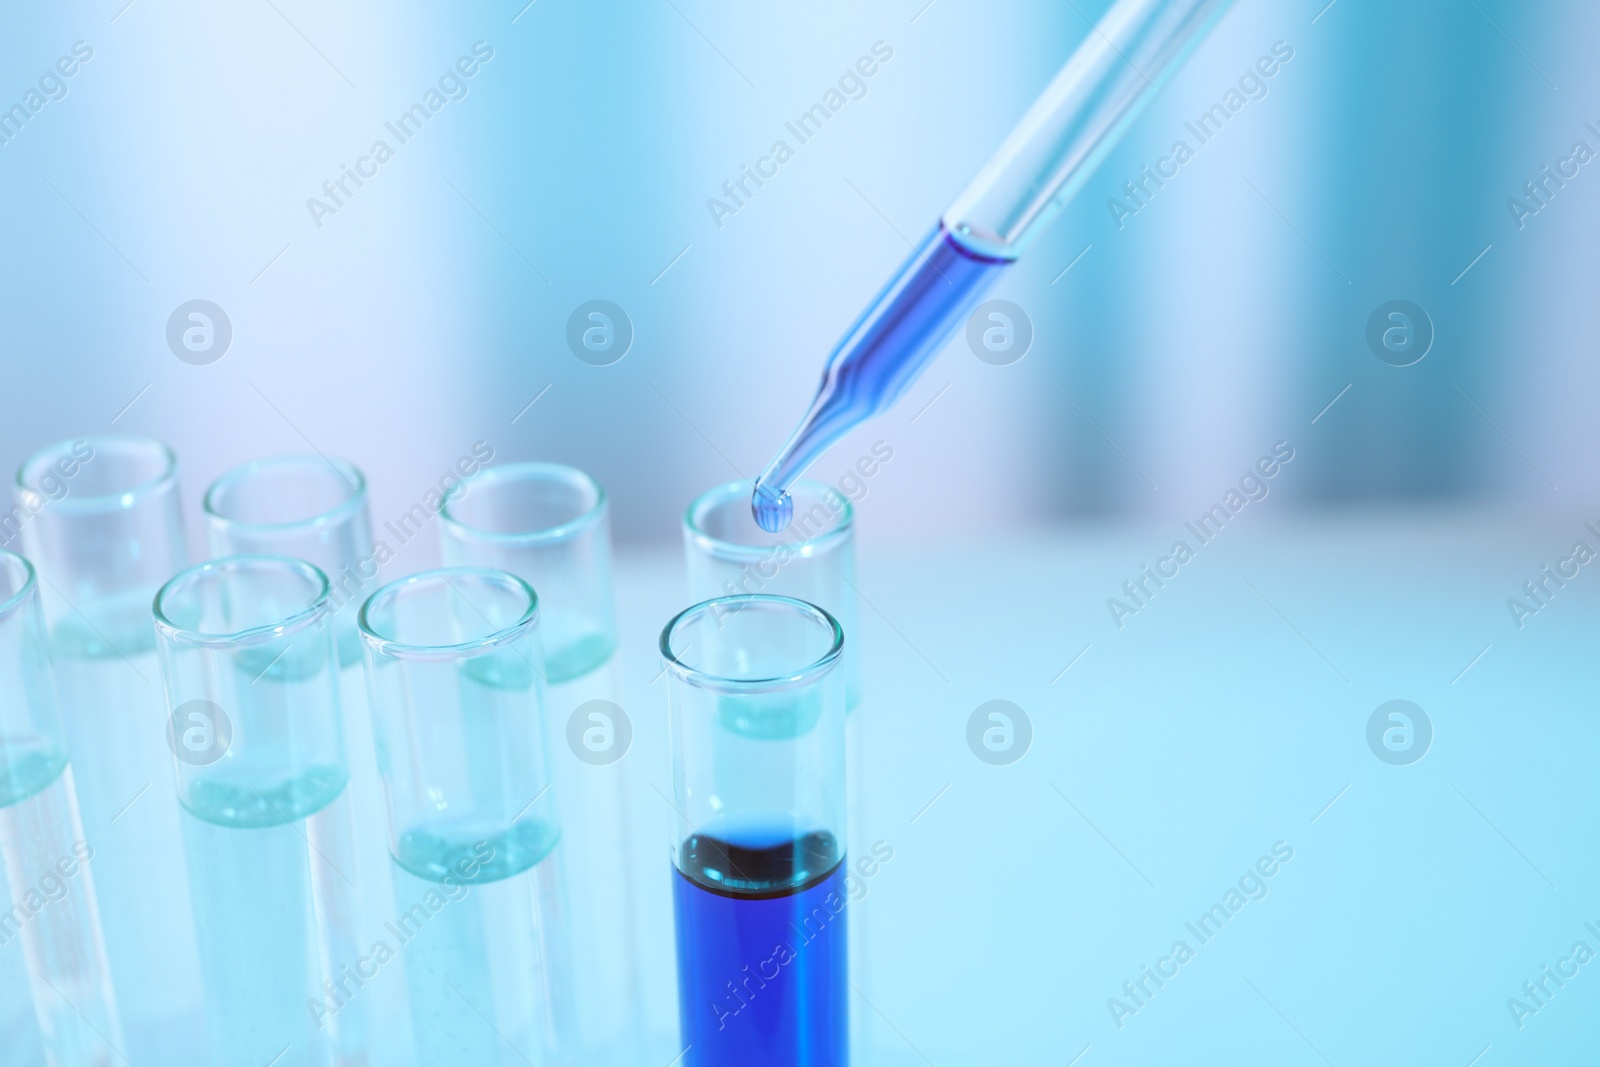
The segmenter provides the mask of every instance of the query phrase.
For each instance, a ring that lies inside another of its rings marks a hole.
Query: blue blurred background
[[[349,457],[371,473],[378,516],[403,510],[472,442],[584,465],[610,487],[623,542],[671,541],[683,503],[707,483],[757,472],[799,417],[828,349],[1053,74],[1106,3],[816,3],[750,9],[695,0],[644,3],[307,6],[288,0],[220,6],[141,0],[10,11],[0,43],[8,104],[81,39],[95,54],[0,152],[0,185],[9,206],[0,290],[14,397],[0,436],[12,459],[47,439],[111,429],[159,434],[177,447],[194,492],[227,467],[263,453],[314,448]],[[1579,406],[1596,373],[1582,292],[1599,201],[1584,190],[1587,168],[1521,229],[1505,202],[1582,138],[1593,66],[1575,53],[1598,17],[1582,4],[1518,7],[1489,0],[1332,5],[1240,2],[1000,290],[1035,320],[1034,351],[1009,369],[980,364],[959,342],[904,401],[905,417],[866,430],[817,469],[830,482],[871,439],[893,439],[894,473],[873,487],[870,535],[972,532],[1116,513],[1160,513],[1201,503],[1262,446],[1303,426],[1347,384],[1353,387],[1315,428],[1322,444],[1284,492],[1305,504],[1482,496],[1549,508],[1554,492],[1593,489],[1594,426]],[[1145,208],[1118,226],[1107,203],[1280,40],[1295,57]],[[867,88],[735,215],[716,220],[706,205],[878,40],[894,50]],[[1438,329],[1431,356],[1403,371],[1375,361],[1363,338],[1368,314],[1396,297],[1422,305]],[[636,329],[629,356],[607,369],[578,362],[563,341],[569,312],[593,297],[619,303]],[[221,305],[235,330],[227,356],[205,368],[176,361],[163,336],[168,315],[191,298]],[[494,55],[408,144],[384,129],[481,40]],[[306,203],[383,138],[396,152],[336,213],[314,218]]]
[[[1578,589],[1539,635],[1449,681],[1481,646],[1522,640],[1503,603],[1580,534],[1600,482],[1593,305],[1600,171],[1587,163],[1536,202],[1523,188],[1584,143],[1600,152],[1595,6],[1503,0],[1241,0],[995,294],[1025,308],[1036,334],[1027,358],[1002,368],[979,361],[959,337],[894,412],[841,443],[813,472],[833,483],[879,439],[895,451],[859,502],[866,646],[886,650],[867,683],[903,702],[884,716],[883,746],[960,767],[982,799],[952,791],[945,843],[1009,826],[997,856],[1047,852],[1060,867],[957,884],[941,912],[927,888],[967,864],[995,873],[995,855],[909,848],[899,896],[922,926],[884,935],[909,984],[884,995],[885,1044],[931,1062],[1238,1062],[1566,1063],[1595,1041],[1600,981],[1519,1029],[1504,1004],[1595,912],[1592,594]],[[828,350],[1108,7],[1106,0],[912,0],[744,5],[718,0],[315,5],[302,0],[66,2],[0,13],[0,107],[18,101],[79,40],[93,55],[0,149],[0,317],[7,374],[0,461],[63,437],[118,431],[162,437],[179,453],[197,547],[197,495],[221,472],[258,455],[313,450],[350,459],[369,473],[377,522],[405,511],[480,440],[500,458],[556,459],[590,470],[611,492],[640,704],[651,699],[650,629],[666,617],[682,508],[707,485],[756,474],[801,415]],[[1302,876],[1320,887],[1271,923],[1227,976],[1133,1040],[1107,1022],[1104,999],[1276,839],[1328,830],[1306,821],[1342,783],[1389,775]],[[1297,453],[1272,486],[1271,514],[1132,644],[1102,603],[1280,440]],[[893,51],[855,99],[731,217],[707,205],[878,41]],[[1378,702],[1402,695],[1457,721],[1460,766],[1441,747],[1403,789],[1365,750],[1360,730]],[[1280,42],[1293,58],[1135,214],[1109,203]],[[1006,688],[1039,716],[1035,778],[1001,781],[961,748],[966,714]],[[565,342],[569,314],[592,298],[619,304],[635,331],[627,357],[605,368],[579,361]],[[165,335],[174,308],[197,298],[222,307],[234,332],[224,358],[200,367],[176,359]],[[1435,331],[1426,359],[1396,368],[1368,346],[1368,318],[1391,299],[1420,305]],[[894,767],[883,792],[909,845],[930,826],[918,808],[949,776]],[[385,129],[477,46],[477,69],[405,144]],[[1051,782],[1099,825],[1071,845],[1029,837],[1024,824],[1056,799]],[[333,213],[307,207],[382,138],[395,150]],[[1111,906],[1082,890],[1108,876],[1166,903]],[[436,561],[425,537],[388,564],[391,578]],[[1273,610],[1236,630],[1234,612],[1263,607],[1236,579],[1246,567]],[[1136,878],[1106,846],[1113,840],[1154,869]],[[1050,682],[1081,646],[1110,652]],[[1297,656],[1254,671],[1265,640]],[[1329,962],[1354,937],[1364,953]]]

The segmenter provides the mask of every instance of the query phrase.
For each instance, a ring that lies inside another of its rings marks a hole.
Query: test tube
[[[845,840],[843,632],[833,616],[816,606],[788,597],[757,595],[718,598],[689,608],[666,625],[659,642],[666,669],[676,817],[672,838],[681,1032],[688,1067],[831,1067],[848,1064]]]
[[[108,1067],[124,1055],[90,865],[95,850],[84,839],[47,645],[48,641],[34,568],[12,552],[0,552],[0,861],[10,893],[0,900],[0,945],[20,941],[45,1057],[53,1067]],[[0,1038],[4,1045],[23,1044],[23,1033],[12,1031]]]
[[[538,599],[528,583],[504,571],[455,567],[425,572],[385,585],[364,604],[358,616],[380,769],[383,774],[396,898],[385,954],[403,958],[419,1067],[564,1063],[570,1044],[570,962],[560,862],[561,834],[544,733]]]
[[[769,533],[756,524],[749,510],[750,490],[748,483],[733,482],[709,490],[693,501],[684,516],[683,530],[688,572],[688,591],[691,603],[723,596],[760,594],[789,596],[818,605],[838,619],[845,632],[855,635],[856,607],[853,505],[832,486],[804,479],[793,486],[794,515],[791,525],[780,533]],[[860,701],[860,683],[854,648],[844,656],[847,702],[852,712]]]
[[[538,595],[554,778],[566,812],[563,850],[575,968],[575,1035],[587,1064],[633,1064],[642,1057],[637,903],[628,784],[622,759],[631,742],[632,726],[624,711],[611,588],[611,552],[606,495],[596,481],[575,468],[549,463],[512,463],[489,468],[469,480],[447,499],[441,514],[442,553],[445,564],[500,568],[526,580]]]
[[[209,549],[214,556],[237,554],[271,554],[303,559],[321,569],[330,583],[331,623],[337,644],[341,671],[354,666],[359,678],[361,655],[355,620],[365,586],[376,581],[377,569],[365,477],[358,468],[341,459],[313,455],[275,457],[249,462],[227,472],[210,485],[203,498]]]
[[[375,589],[383,551],[373,539],[366,479],[357,467],[341,459],[316,455],[271,457],[238,466],[214,481],[203,497],[209,551],[213,557],[257,553],[287,556],[311,562],[330,580],[331,623],[337,647],[340,700],[350,776],[349,792],[357,862],[348,873],[360,889],[359,944],[368,947],[383,935],[383,922],[392,917],[393,893],[385,820],[355,618],[369,586]],[[396,970],[378,976],[364,995],[369,1023],[369,1048],[379,1063],[405,1056],[410,1031],[405,1024],[404,983]],[[339,961],[354,967],[360,960]]]
[[[849,499],[832,487],[808,479],[793,485],[794,519],[782,533],[765,532],[751,516],[747,483],[728,483],[701,494],[685,512],[683,527],[690,603],[728,595],[764,594],[790,596],[821,607],[835,617],[853,640],[841,663],[846,693],[846,771],[849,839],[858,842],[870,841],[865,797],[866,765],[856,632],[857,596],[855,586],[854,511]],[[865,915],[858,911],[849,927],[851,982],[870,996],[872,977]],[[870,1013],[856,1012],[851,1017],[853,1056],[865,1063],[877,1038]]]
[[[130,1057],[136,1062],[189,1063],[189,1036],[200,1029],[200,976],[184,862],[177,801],[164,738],[167,718],[150,612],[153,594],[186,563],[176,458],[167,446],[148,438],[105,436],[59,442],[41,450],[21,464],[15,483],[17,505],[0,526],[20,525],[24,553],[37,569],[86,841],[93,848],[101,920]]]
[[[357,959],[353,850],[329,586],[321,571],[302,560],[253,554],[216,560],[183,570],[160,589],[152,606],[170,717],[166,736],[180,800],[188,877],[205,982],[212,1065],[258,1067],[263,1064],[352,1065],[364,1063],[363,1002],[358,984],[339,962]]]

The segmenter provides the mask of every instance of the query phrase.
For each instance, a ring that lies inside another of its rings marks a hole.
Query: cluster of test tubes
[[[201,498],[209,561],[188,566],[176,456],[153,439],[99,436],[54,444],[25,461],[1,524],[23,549],[0,557],[0,1066],[373,1067],[619,1065],[657,1062],[651,1019],[677,1017],[667,1054],[692,1067],[844,1065],[851,1056],[849,982],[862,983],[858,922],[846,922],[846,842],[863,834],[846,782],[859,776],[855,673],[852,508],[835,489],[803,482],[795,488],[796,526],[786,535],[763,534],[749,517],[747,484],[713,489],[691,505],[684,521],[689,605],[660,634],[671,758],[630,776],[606,495],[589,475],[554,463],[500,463],[463,478],[436,510],[442,568],[381,582],[364,476],[354,465],[319,455],[256,460],[221,476]],[[670,864],[639,870],[634,813],[650,804],[669,826]],[[676,941],[677,976],[653,974],[640,945]],[[643,797],[639,785],[670,775],[671,787]]]

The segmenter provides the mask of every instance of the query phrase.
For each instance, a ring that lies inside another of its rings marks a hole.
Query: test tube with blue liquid
[[[137,1063],[198,1064],[193,1036],[202,1030],[200,973],[184,859],[179,809],[165,737],[167,714],[150,610],[157,589],[186,564],[176,456],[164,445],[148,438],[103,436],[58,442],[29,457],[17,472],[15,492],[24,553],[36,566],[87,845],[93,848],[101,920],[130,1059]]]
[[[455,567],[416,574],[380,588],[358,614],[380,772],[384,780],[396,899],[384,955],[403,964],[419,1067],[536,1067],[571,1062],[571,964],[561,864],[562,836],[546,743],[539,601],[528,583],[504,571]]]
[[[758,594],[790,596],[825,609],[852,638],[839,669],[844,673],[846,697],[846,772],[849,840],[870,842],[866,804],[866,752],[861,694],[854,535],[855,513],[851,501],[833,487],[803,479],[792,488],[796,517],[783,533],[768,533],[756,524],[749,513],[749,483],[730,482],[701,494],[688,508],[682,521],[690,603],[731,595]],[[873,996],[865,915],[858,909],[849,925],[851,983],[869,997]],[[853,1056],[866,1063],[876,1039],[869,1013],[854,1012],[851,1018]]]
[[[340,962],[358,958],[354,851],[339,703],[338,666],[328,582],[320,570],[299,559],[254,555],[226,557],[181,571],[156,595],[153,611],[170,718],[166,736],[178,788],[193,916],[205,980],[210,1054],[205,1062],[223,1067],[351,1067],[365,1062],[364,1002]]]
[[[0,1062],[22,1064],[23,1049],[32,1042],[34,1054],[55,1067],[106,1067],[123,1059],[123,1045],[89,863],[95,854],[83,834],[48,650],[48,640],[34,569],[22,556],[0,551],[0,866],[8,892],[0,894],[0,952],[14,943],[25,960],[26,982],[0,990],[7,1003],[27,999],[30,988],[37,1023],[12,1016],[0,1038]]]
[[[840,340],[826,362],[818,391],[798,427],[758,478],[751,496],[752,515],[765,530],[782,531],[795,511],[789,489],[818,456],[853,427],[892,406],[924,370],[989,289],[1080,188],[1157,91],[1169,79],[1228,6],[1231,0],[1116,0],[981,171]]]
[[[612,598],[608,503],[602,487],[583,471],[553,463],[517,462],[490,467],[461,484],[447,499],[439,517],[443,563],[503,569],[527,581],[538,595],[552,769],[566,815],[562,846],[574,962],[575,1037],[584,1063],[598,1067],[635,1064],[643,1055],[641,918],[627,767],[624,762],[633,728],[622,705],[622,685]]]
[[[259,554],[290,556],[311,563],[322,571],[330,583],[331,624],[337,649],[340,700],[350,781],[348,789],[357,860],[347,873],[360,890],[359,943],[363,953],[383,936],[383,923],[392,917],[393,893],[381,783],[377,769],[356,616],[367,594],[377,587],[379,567],[386,554],[373,538],[366,478],[358,468],[340,458],[315,455],[270,457],[236,467],[216,480],[202,497],[210,555]],[[379,1063],[405,1057],[409,1046],[409,1027],[405,1025],[404,983],[397,967],[375,974],[363,987],[370,1052]],[[339,962],[357,967],[360,957]]]
[[[690,607],[667,624],[659,642],[666,669],[676,817],[671,840],[683,1060],[690,1067],[835,1067],[849,1063],[845,809],[845,684],[840,668],[845,636],[836,620],[820,608],[792,598],[758,595],[719,598]]]

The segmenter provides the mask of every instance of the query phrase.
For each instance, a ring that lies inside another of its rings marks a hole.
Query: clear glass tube
[[[580,470],[549,463],[510,463],[489,468],[467,481],[448,498],[441,514],[442,557],[446,564],[503,569],[527,581],[538,594],[553,772],[566,814],[562,846],[574,962],[576,1038],[586,1065],[634,1064],[643,1056],[639,936],[641,919],[625,756],[633,734],[622,701],[611,583],[611,551],[606,497],[600,485]]]
[[[346,461],[314,455],[274,457],[247,463],[224,474],[209,487],[203,498],[209,548],[213,556],[262,553],[300,558],[320,568],[329,580],[332,620],[341,666],[360,665],[360,644],[354,620],[365,592],[377,575],[366,479],[360,470]]]
[[[394,901],[387,829],[355,617],[367,593],[376,587],[382,553],[374,542],[366,479],[359,469],[344,460],[316,455],[271,457],[245,464],[220,476],[202,497],[209,551],[213,557],[260,553],[298,558],[316,565],[330,581],[331,624],[339,653],[340,699],[350,780],[348,790],[356,851],[355,869],[347,872],[360,888],[359,945],[366,949],[384,936],[383,923],[393,918]],[[362,992],[368,1024],[368,1049],[376,1061],[386,1063],[406,1056],[410,1047],[404,984],[399,968],[389,968],[368,981]],[[360,958],[338,961],[355,969]]]
[[[92,437],[49,445],[25,461],[17,473],[15,488],[22,543],[38,574],[86,839],[93,849],[101,918],[130,1057],[136,1062],[192,1063],[188,1035],[200,1027],[200,976],[187,883],[174,875],[184,864],[177,799],[164,738],[167,715],[149,610],[154,593],[186,563],[176,457],[159,441],[129,437]]]
[[[849,500],[831,486],[805,479],[793,485],[794,517],[788,530],[770,534],[755,523],[749,507],[750,491],[747,483],[729,483],[709,490],[694,500],[684,515],[683,526],[690,603],[731,595],[758,594],[789,596],[817,605],[833,615],[852,638],[852,648],[844,654],[847,700],[852,711],[860,698],[859,671],[855,646],[857,596],[855,588],[854,510]]]
[[[321,571],[300,559],[255,555],[227,557],[186,569],[161,588],[153,606],[162,674],[171,715],[166,734],[180,802],[194,923],[201,954],[212,1065],[256,1067],[267,1062],[354,1065],[364,1062],[363,1005],[336,962],[357,958],[353,848],[329,587]]]
[[[54,1067],[107,1067],[125,1057],[90,866],[94,851],[84,838],[48,650],[48,638],[33,567],[19,555],[0,551],[0,866],[10,893],[0,899],[0,945],[20,940],[45,1056]],[[6,1033],[0,1041],[22,1043],[22,1034]]]
[[[534,584],[541,606],[540,626],[547,676],[553,685],[583,676],[609,660],[617,646],[611,588],[611,553],[607,499],[599,484],[578,469],[549,463],[512,463],[486,468],[449,495],[441,511],[442,554],[446,564],[502,568]]]
[[[388,927],[394,952],[403,956],[419,1067],[562,1063],[570,1042],[570,951],[565,940],[564,890],[560,868],[560,824],[547,753],[537,595],[526,582],[504,571],[457,567],[424,572],[382,587],[365,603],[358,616],[395,868],[396,918]]]
[[[803,1067],[848,1063],[845,798],[845,697],[840,665],[845,635],[832,615],[815,606],[787,597],[759,595],[718,598],[692,607],[668,622],[659,642],[666,669],[676,817],[671,838],[682,1033],[689,1067]]]

